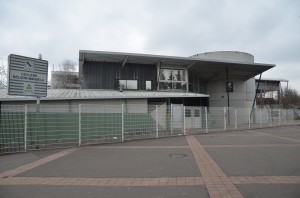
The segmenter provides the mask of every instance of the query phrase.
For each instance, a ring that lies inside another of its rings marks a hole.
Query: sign
[[[233,92],[233,82],[226,82],[226,92]]]
[[[8,83],[8,95],[34,96],[39,97],[47,97],[47,88],[48,66],[48,61],[27,57],[16,55],[11,54],[8,58],[8,78],[9,76]]]

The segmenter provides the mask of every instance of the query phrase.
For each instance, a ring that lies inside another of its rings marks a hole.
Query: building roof
[[[279,78],[261,78],[260,81],[270,81],[285,82],[290,82],[288,80]],[[254,80],[259,81],[259,79],[257,78]]]
[[[101,99],[132,99],[137,98],[135,99],[146,98],[173,98],[196,97],[209,97],[209,95],[193,93],[188,92],[184,93],[176,92],[168,92],[146,91],[124,91],[122,92],[114,90],[108,90],[86,89],[48,89],[48,93],[47,97],[40,98],[43,100],[78,100]],[[7,89],[0,89],[0,101],[32,101],[37,99],[35,97],[19,96],[15,96],[7,95]]]
[[[94,51],[80,50],[79,53],[79,60],[83,62],[86,61],[109,62],[114,62],[122,64],[125,67],[127,63],[142,64],[160,65],[177,66],[184,66],[191,69],[195,72],[200,76],[202,80],[208,80],[206,81],[222,79],[226,78],[226,67],[229,71],[228,76],[229,78],[240,79],[246,80],[251,78],[270,69],[276,65],[274,64],[256,63],[246,62],[222,61],[218,60],[206,59],[191,57],[165,56],[159,55],[139,54],[116,52]]]

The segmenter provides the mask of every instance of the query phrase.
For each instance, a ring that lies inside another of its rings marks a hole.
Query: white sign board
[[[11,54],[8,58],[8,95],[34,96],[39,97],[47,97],[47,88],[48,66],[48,61],[37,59],[16,55]]]

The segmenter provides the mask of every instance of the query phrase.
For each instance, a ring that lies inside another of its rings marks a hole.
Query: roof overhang
[[[136,99],[159,98],[190,98],[209,97],[209,95],[193,93],[188,92],[184,93],[178,92],[167,92],[145,91],[123,91],[123,92],[112,90],[107,90],[85,89],[48,89],[48,97],[43,97],[40,99],[44,101],[71,100],[92,100],[115,99]],[[33,97],[17,96],[7,95],[7,89],[0,89],[0,101],[34,101],[37,99]]]
[[[79,53],[79,60],[83,62],[85,61],[112,62],[119,63],[123,66],[128,63],[140,64],[144,64],[159,65],[164,66],[164,65],[177,67],[176,66],[184,67],[196,73],[200,76],[202,80],[207,81],[225,79],[226,77],[226,69],[228,69],[228,75],[229,79],[239,79],[246,80],[254,77],[274,67],[276,64],[252,63],[237,62],[227,61],[213,60],[203,59],[188,57],[167,56],[157,55],[139,54],[116,52],[94,51],[80,50]]]
[[[256,78],[255,80],[258,81],[262,81],[260,82],[264,81],[269,82],[267,81],[274,82],[289,82],[289,80],[278,78],[261,78],[260,80]]]

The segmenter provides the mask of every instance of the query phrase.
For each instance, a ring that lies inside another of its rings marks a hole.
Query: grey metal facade
[[[118,80],[137,80],[138,87],[137,90],[146,90],[146,81],[151,81],[152,90],[156,90],[157,86],[157,72],[156,65],[144,64],[133,64],[129,63],[124,66],[120,63],[99,62],[93,61],[85,61],[84,63],[83,72],[82,70],[83,75],[81,84],[82,88],[89,89],[118,89],[116,82]]]

